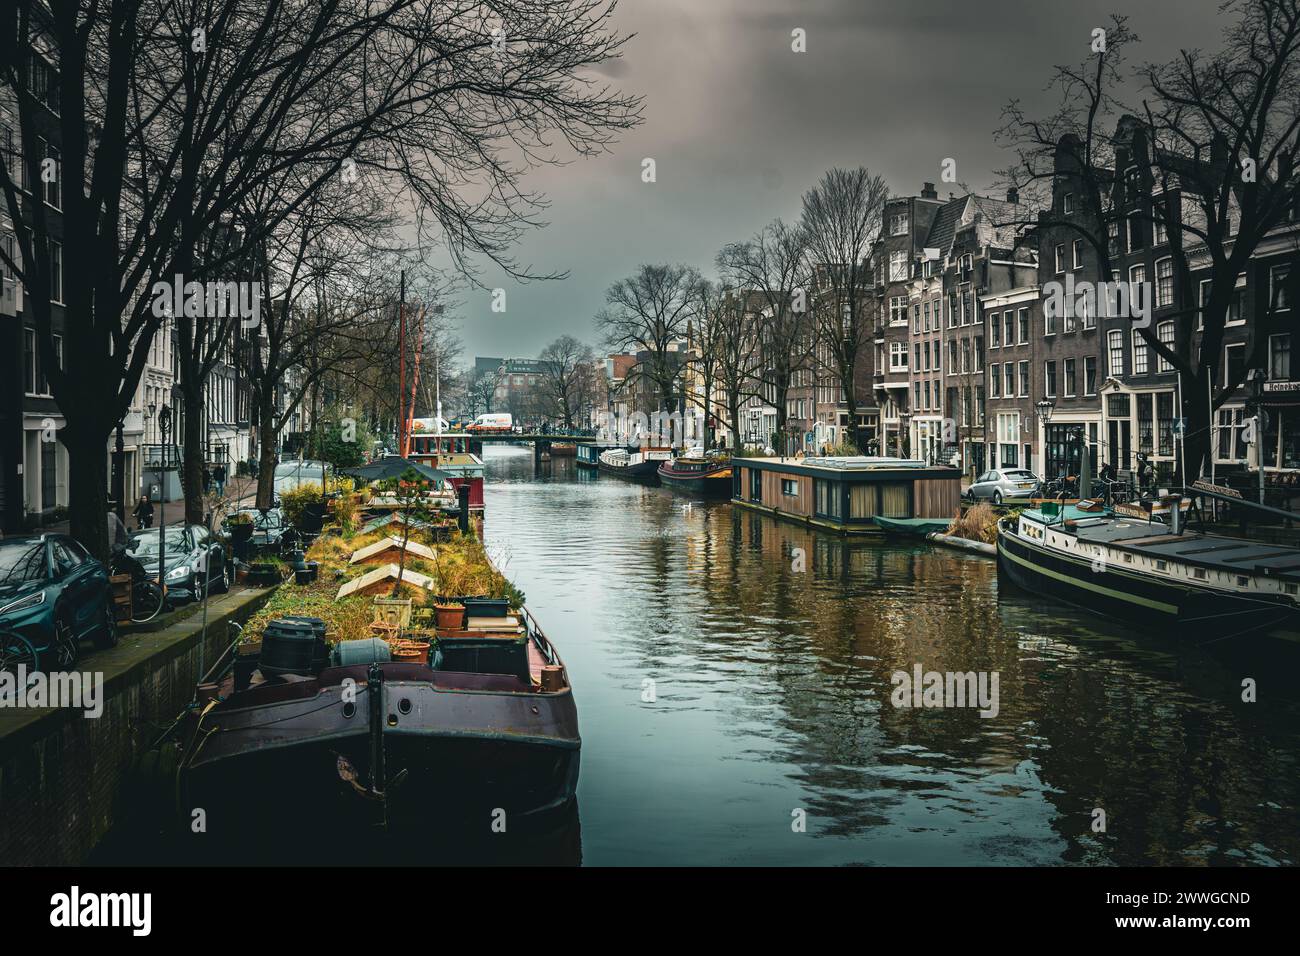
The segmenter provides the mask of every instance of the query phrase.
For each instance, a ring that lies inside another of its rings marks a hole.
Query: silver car
[[[984,499],[990,500],[995,504],[1001,504],[1005,499],[1034,497],[1040,485],[1040,479],[1028,470],[1017,468],[1006,468],[987,471],[977,477],[965,492],[965,497],[972,502]]]

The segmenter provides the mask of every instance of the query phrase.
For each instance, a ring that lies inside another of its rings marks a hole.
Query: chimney
[[[1019,193],[1016,187],[1012,186],[1007,189],[1006,197],[1006,201],[1011,204],[1018,204],[1019,200]]]
[[[935,189],[935,184],[931,182],[924,182],[921,194],[921,198],[926,199],[937,199],[937,193]]]

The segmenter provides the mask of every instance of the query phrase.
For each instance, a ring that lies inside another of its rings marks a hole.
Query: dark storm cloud
[[[490,292],[467,292],[464,331],[468,354],[535,355],[549,340],[566,333],[594,341],[592,321],[608,284],[646,262],[688,262],[711,274],[714,254],[724,243],[748,236],[773,217],[797,218],[801,194],[830,166],[864,165],[885,175],[898,193],[916,193],[924,180],[939,182],[942,159],[955,158],[959,180],[982,189],[1009,160],[992,138],[1007,100],[1018,96],[1041,112],[1053,64],[1077,62],[1087,55],[1091,29],[1108,24],[1110,12],[1124,12],[1143,41],[1133,60],[1166,59],[1181,47],[1215,47],[1222,29],[1217,0],[1147,0],[1117,9],[1112,0],[1025,0],[977,3],[954,0],[624,0],[615,18],[620,31],[635,33],[621,61],[601,66],[599,79],[646,96],[644,125],[624,135],[607,156],[528,174],[524,185],[549,196],[548,228],[530,234],[516,252],[538,272],[569,271],[568,281],[517,284],[488,269],[482,280],[508,290],[508,312],[492,313]],[[641,161],[648,156],[656,160],[658,182],[641,183]],[[791,29],[806,30],[808,53],[791,53]]]

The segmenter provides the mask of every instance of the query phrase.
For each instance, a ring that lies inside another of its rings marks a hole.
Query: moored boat
[[[630,450],[626,448],[614,448],[601,453],[598,459],[598,468],[601,473],[629,480],[653,484],[658,482],[657,470],[661,462],[671,459],[672,453],[670,448],[647,447]]]
[[[437,823],[467,818],[487,824],[494,812],[514,822],[540,819],[570,806],[575,798],[580,749],[576,706],[562,661],[529,613],[489,610],[490,617],[469,616],[461,628],[446,630],[412,654],[377,639],[341,642],[327,656],[322,640],[288,641],[267,627],[258,656],[240,658],[222,683],[199,686],[206,706],[187,715],[182,726],[177,793],[179,809],[204,807],[210,833],[277,839],[309,834],[323,816],[342,831],[382,826],[393,833],[426,836]]]
[[[577,466],[594,470],[599,467],[599,457],[603,452],[621,446],[583,442],[577,444],[575,451],[575,458]]]
[[[1182,530],[1181,513],[1167,525],[1144,517],[1068,507],[1027,510],[999,521],[997,546],[999,573],[1018,587],[1129,622],[1152,626],[1164,633],[1208,640],[1269,631],[1295,622],[1300,611],[1300,549]]]
[[[658,477],[662,485],[673,490],[708,499],[724,499],[730,496],[732,483],[731,463],[729,458],[689,456],[680,456],[660,463],[657,470]]]

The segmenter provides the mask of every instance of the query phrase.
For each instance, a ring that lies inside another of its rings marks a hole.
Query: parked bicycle
[[[111,512],[109,516],[111,550],[109,564],[110,575],[128,575],[132,578],[131,593],[131,622],[138,624],[148,623],[158,616],[165,604],[165,588],[147,574],[142,564],[127,551],[129,535],[119,519]]]

